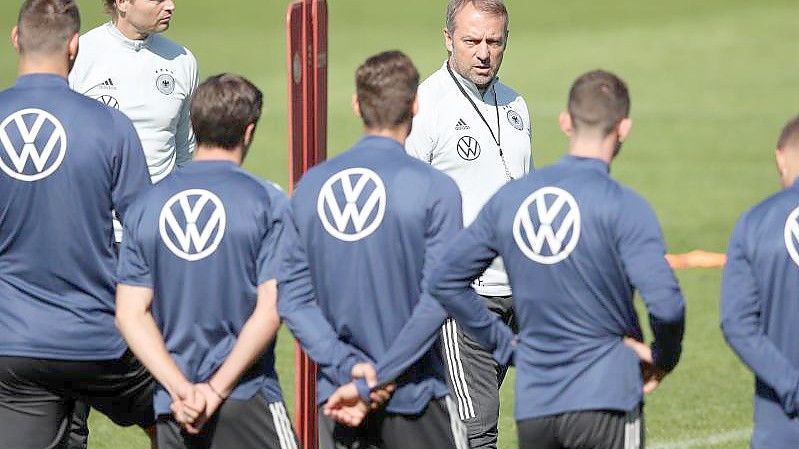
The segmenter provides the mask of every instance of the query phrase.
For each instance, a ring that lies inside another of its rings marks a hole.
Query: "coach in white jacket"
[[[198,83],[199,74],[196,59],[189,50],[159,34],[168,29],[176,4],[171,0],[159,1],[103,0],[112,20],[84,34],[80,39],[80,52],[69,78],[72,89],[122,110],[133,121],[143,145],[152,181],[157,183],[175,168],[190,160],[195,146],[189,118],[189,105],[191,96]]]
[[[532,169],[531,148],[532,127],[527,105],[523,98],[497,78],[508,38],[508,13],[502,0],[450,0],[446,15],[445,41],[449,56],[443,67],[423,82],[419,89],[419,112],[414,120],[412,132],[406,144],[408,153],[429,163],[453,177],[462,194],[464,225],[469,225],[489,198],[507,182],[526,175]],[[498,389],[505,372],[505,367],[497,366],[492,357],[473,340],[457,330],[454,321],[449,321],[443,328],[444,354],[449,366],[450,386],[457,401],[460,416],[468,426],[471,448],[496,448],[499,407]],[[508,322],[512,322],[512,305],[511,290],[501,259],[497,259],[473,285],[492,310]]]
[[[179,166],[191,160],[195,145],[189,114],[191,96],[199,83],[198,65],[194,55],[186,48],[159,34],[168,29],[175,9],[174,0],[153,1],[149,0],[102,0],[111,21],[85,33],[79,40],[79,54],[69,75],[69,82],[72,89],[120,110],[132,120],[142,144],[152,182],[158,182]],[[86,421],[89,411],[86,405],[78,403],[75,407],[69,438],[62,446],[69,449],[83,449],[87,446],[88,432]],[[114,219],[115,242],[121,242],[122,226]]]

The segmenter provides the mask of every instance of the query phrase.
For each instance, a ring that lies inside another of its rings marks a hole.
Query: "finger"
[[[645,363],[652,364],[653,362],[651,348],[647,345],[629,337],[625,337],[623,341],[625,345],[631,348],[637,355],[641,361]]]
[[[660,381],[656,379],[651,379],[644,384],[643,390],[645,394],[649,394],[656,390],[658,387],[660,383]]]
[[[172,414],[176,416],[180,414],[182,410],[182,404],[181,402],[173,401],[171,405],[170,404],[170,409],[172,412]]]
[[[184,416],[185,416],[187,421],[192,422],[194,422],[200,416],[201,412],[201,411],[194,410],[188,407],[184,407],[183,411],[182,412]]]
[[[374,402],[378,402],[382,404],[383,403],[387,401],[391,396],[389,393],[383,390],[376,390],[370,394],[370,399]]]
[[[325,412],[327,413],[330,411],[336,410],[341,408],[340,397],[336,396],[335,392],[328,400],[325,404],[324,407]]]
[[[363,363],[359,363],[354,366],[352,372],[353,378],[364,378],[364,379],[369,387],[370,388],[377,386],[377,376],[376,372],[374,368],[371,364]]]

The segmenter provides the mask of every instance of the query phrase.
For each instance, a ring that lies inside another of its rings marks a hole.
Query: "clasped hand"
[[[353,381],[338,388],[328,399],[324,406],[323,411],[325,415],[342,424],[352,427],[358,427],[369,412],[380,408],[392,395],[396,386],[392,382],[379,388],[374,388],[378,385],[376,372],[373,366],[367,363],[355,364],[352,370]],[[360,378],[364,379],[371,390],[368,404],[361,399],[354,381]]]
[[[201,431],[203,426],[213,415],[225,400],[207,383],[191,384],[187,383],[179,389],[172,397],[171,410],[175,420],[188,434],[197,434]]]
[[[647,345],[634,339],[626,336],[623,341],[625,345],[632,349],[639,358],[643,380],[643,392],[646,394],[652,393],[660,384],[667,373],[662,369],[655,366],[651,348]]]

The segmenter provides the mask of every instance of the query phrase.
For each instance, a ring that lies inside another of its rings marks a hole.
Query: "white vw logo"
[[[580,212],[576,201],[570,193],[557,187],[544,187],[534,192],[522,203],[515,216],[513,224],[513,233],[515,241],[522,252],[529,258],[536,262],[544,264],[554,264],[566,259],[575,248],[580,238]]]
[[[164,243],[176,256],[189,261],[198,261],[212,254],[218,247],[225,233],[226,217],[224,206],[218,197],[209,191],[201,189],[190,189],[176,194],[169,199],[163,207],[159,219],[159,232]]]
[[[374,171],[364,168],[350,168],[342,171],[330,177],[322,187],[318,198],[317,211],[325,230],[336,238],[344,241],[351,242],[362,239],[373,233],[380,225],[384,216],[386,205],[386,193],[384,185],[380,177]],[[343,197],[343,205],[338,198]]]
[[[796,245],[799,240],[799,222],[796,221],[799,217],[799,207],[794,209],[786,221],[784,229],[784,240],[786,248],[793,261],[799,266],[799,252],[797,249]]]
[[[8,116],[0,125],[0,143],[5,151],[0,154],[0,169],[10,176],[18,180],[30,182],[43,179],[55,172],[62,163],[66,153],[67,145],[67,137],[63,126],[53,115],[40,109],[25,109]],[[28,161],[32,161],[33,167],[28,167]]]

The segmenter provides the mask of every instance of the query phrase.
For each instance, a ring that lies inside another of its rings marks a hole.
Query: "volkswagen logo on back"
[[[22,181],[31,182],[43,179],[51,175],[59,168],[63,161],[67,150],[67,136],[64,127],[56,117],[46,111],[39,109],[31,108],[18,111],[5,118],[0,124],[0,157],[0,169],[12,178]]]
[[[555,264],[567,258],[575,248],[580,238],[581,215],[577,202],[569,192],[557,187],[544,187],[534,192],[523,201],[515,216],[513,223],[513,236],[518,247],[527,257],[536,262],[544,264]]]
[[[188,261],[197,261],[205,258],[214,253],[224,237],[226,224],[226,215],[224,206],[220,199],[212,192],[201,189],[189,189],[176,194],[166,201],[162,209],[159,220],[159,230],[162,240],[169,250],[177,256]]]
[[[362,239],[372,234],[381,224],[385,213],[386,205],[386,191],[383,181],[374,171],[364,168],[351,168],[342,171],[330,177],[321,188],[317,204],[317,211],[324,228],[329,234],[340,240],[352,242]]]

